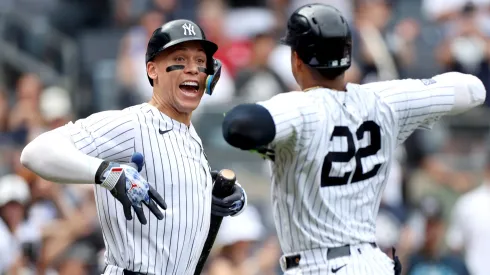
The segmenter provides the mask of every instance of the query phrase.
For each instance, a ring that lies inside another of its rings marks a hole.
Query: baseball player
[[[218,46],[207,40],[201,28],[192,21],[176,20],[167,23],[155,31],[149,41],[146,56],[146,64],[148,79],[153,88],[153,98],[148,102],[121,110],[100,112],[41,135],[26,146],[21,155],[22,164],[47,180],[62,183],[95,184],[95,194],[98,213],[106,247],[104,274],[193,274],[208,233],[211,213],[221,216],[238,215],[246,206],[246,194],[239,185],[235,186],[233,194],[221,200],[212,196],[213,181],[210,167],[200,139],[191,123],[191,113],[197,108],[204,93],[211,95],[220,75],[220,62],[212,57]],[[140,222],[132,218],[132,208]]]
[[[289,18],[286,37],[282,41],[291,47],[292,72],[302,90],[278,95],[264,102],[238,105],[226,114],[223,123],[223,136],[229,144],[240,149],[257,151],[270,159],[272,174],[272,204],[275,223],[283,253],[280,261],[284,274],[377,274],[400,274],[401,265],[397,265],[377,247],[375,236],[377,212],[395,149],[400,144],[417,128],[430,128],[441,116],[465,111],[483,103],[486,95],[482,82],[474,76],[451,72],[420,80],[414,79],[398,80],[361,85],[344,83],[344,73],[351,65],[351,36],[349,27],[343,16],[334,7],[313,3],[297,9]]]

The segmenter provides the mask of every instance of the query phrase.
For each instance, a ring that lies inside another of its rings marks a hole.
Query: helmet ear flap
[[[208,69],[209,74],[208,74],[205,85],[205,93],[212,95],[212,94],[221,74],[221,69],[222,65],[221,61],[217,59],[213,59],[213,67],[212,71]]]

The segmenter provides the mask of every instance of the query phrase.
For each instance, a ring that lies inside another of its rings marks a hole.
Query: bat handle
[[[222,169],[218,174],[215,180],[215,181],[213,189],[213,195],[219,198],[223,198],[233,193],[233,189],[236,181],[236,175],[232,170],[226,169]]]

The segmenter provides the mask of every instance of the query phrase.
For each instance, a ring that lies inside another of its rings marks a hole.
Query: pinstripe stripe
[[[174,205],[174,177],[172,171],[176,171],[178,174],[178,170],[173,170],[178,168],[175,168],[175,162],[173,166],[169,159],[170,177],[170,194],[171,198],[170,199],[170,203],[166,203],[169,205]],[[169,234],[169,241],[168,248],[169,258],[172,252],[172,250],[171,252],[173,237],[172,238],[173,233],[173,229],[174,221],[173,215],[172,215],[170,232],[165,231],[165,235]],[[167,146],[167,142],[165,137],[164,139],[164,143],[165,149],[170,160],[171,155],[170,154],[170,149],[169,151],[170,146]],[[165,266],[165,271],[161,274],[167,274],[168,264],[169,266],[170,259],[167,259],[166,263],[164,264]]]
[[[135,232],[139,232],[141,234],[135,234],[134,236],[135,242],[135,246],[133,252],[134,257],[133,260],[133,266],[132,270],[134,270],[134,271],[138,268],[138,272],[141,272],[142,266],[141,261],[142,263],[143,251],[143,224],[135,222],[136,226]],[[139,117],[143,114],[138,113],[137,116],[138,123],[140,126],[141,148],[141,152],[146,156],[147,151],[145,147],[145,138],[143,134],[142,121],[145,122]],[[136,214],[134,213],[135,217],[132,218],[136,221],[137,219]],[[138,267],[136,267],[136,263],[138,263]],[[138,247],[139,248],[139,252],[137,252]],[[139,255],[139,260],[138,258]],[[139,226],[139,230],[138,229]]]
[[[152,145],[152,141],[150,131],[150,125],[152,125],[152,116],[145,116],[144,122],[147,128],[147,137],[150,150],[144,153],[145,158],[151,157],[150,165],[145,165],[144,168],[145,173],[145,177],[150,184],[155,184],[155,174],[153,174],[153,180],[149,177],[148,172],[148,167],[152,167],[155,169],[154,155],[155,151]],[[148,209],[148,211],[145,215],[147,219],[148,231],[148,238],[145,238],[147,245],[147,255],[151,255],[150,250],[149,238],[151,238],[151,232],[153,216]],[[150,264],[150,257],[147,257],[146,268],[143,267],[143,264],[141,265],[140,270],[146,270],[146,274],[149,272]],[[147,122],[150,117],[150,123]],[[147,209],[146,207],[143,209]],[[157,224],[158,226],[158,221]]]
[[[185,149],[185,143],[184,139],[182,142],[184,146],[178,150],[182,153],[180,157],[183,168],[184,181],[187,182],[187,172],[185,167],[186,167],[183,154],[186,154]],[[185,185],[183,191],[184,195],[183,197],[185,202],[185,207],[180,207],[180,199],[182,196],[179,196],[179,208],[181,209],[185,208],[185,216],[184,220],[188,220],[187,199],[187,185]],[[181,231],[179,226],[179,228],[178,233],[179,231],[178,240],[179,240],[182,231],[184,231],[183,233],[182,241],[184,242],[186,241],[187,227],[187,223],[185,223],[184,226],[184,230]],[[184,250],[182,244],[182,248],[180,251],[180,256],[178,252],[176,254],[176,263],[177,263],[176,267],[179,266],[180,262],[182,258],[182,254]],[[176,140],[177,148],[181,147],[180,146],[178,140]],[[179,194],[183,194],[182,193],[180,189],[180,183],[179,185]],[[180,268],[178,268],[174,271],[178,273],[179,269]],[[183,212],[180,216],[181,218],[184,214],[184,213]],[[188,134],[188,132],[187,131],[186,134],[186,138]],[[182,125],[179,126],[182,127]]]
[[[182,209],[181,204],[181,198],[180,194],[181,194],[180,175],[182,175],[179,168],[179,164],[177,161],[176,147],[173,143],[177,143],[177,139],[175,131],[172,131],[173,136],[174,134],[174,138],[175,139],[170,139],[170,143],[172,147],[173,156],[176,161],[177,173],[178,190],[177,195],[178,205],[179,209]],[[179,243],[180,241],[180,237],[181,233],[180,229],[181,223],[181,216],[179,213],[178,217],[177,226],[178,226],[177,231],[177,237],[176,241],[177,243],[175,249],[175,254],[172,255],[174,259],[175,263],[174,267],[172,269],[172,273],[173,275],[176,270],[175,269],[178,265],[177,259],[178,257],[179,248],[181,247]],[[172,143],[172,140],[176,141]],[[169,250],[171,251],[171,246]],[[179,130],[181,130],[180,127]]]
[[[106,250],[107,255],[106,260],[107,261],[111,261],[111,259],[113,263],[117,263],[110,251],[109,246],[109,241],[107,235],[106,223],[102,223],[101,213],[102,215],[103,211],[97,211],[98,216],[101,227],[102,232],[105,245],[107,249]],[[103,209],[102,203],[100,200],[100,198],[98,190],[99,186],[94,186],[94,189],[96,201],[96,205],[97,209]]]
[[[154,124],[155,136],[158,136],[157,140],[158,156],[160,160],[160,169],[163,182],[166,182],[165,171],[163,164],[163,160],[162,157],[164,153],[161,149],[160,141],[163,138],[159,136],[159,129],[161,129],[161,122],[159,119],[157,128]],[[165,238],[166,234],[165,234],[167,215],[166,211],[163,211],[163,234],[161,233],[159,228],[160,222],[157,222],[157,228],[155,238],[157,241],[161,235],[162,238],[162,243],[165,247]],[[160,261],[163,261],[163,256],[160,255],[161,249],[160,251],[159,246],[160,242],[156,242],[154,256],[155,254],[154,261],[154,273],[156,273],[157,263],[157,257]],[[155,184],[155,189],[158,193],[162,195],[162,198],[166,199],[166,190],[165,186],[160,186],[159,184]],[[156,164],[154,166],[155,183],[157,182],[156,175],[157,175]],[[154,113],[151,114],[155,117]]]
[[[190,252],[188,257],[187,264],[185,271],[186,272],[188,272],[194,256],[194,244],[195,244],[197,228],[196,223],[196,214],[194,203],[194,197],[197,192],[198,192],[195,184],[192,185],[191,198],[191,205],[192,203],[191,209],[194,211],[191,211],[191,220],[192,222],[190,230],[190,234],[191,238],[193,236],[190,248]],[[195,163],[192,163],[191,181],[193,182],[197,182],[197,180],[196,165]],[[199,148],[198,148],[194,146],[195,151],[191,151],[193,155],[198,155],[199,153]]]

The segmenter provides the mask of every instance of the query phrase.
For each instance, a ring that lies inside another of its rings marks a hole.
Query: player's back
[[[348,85],[347,92],[340,92],[327,89],[316,89],[306,92],[294,92],[284,95],[302,108],[303,126],[294,139],[275,145],[275,161],[273,165],[273,206],[278,230],[284,252],[300,251],[320,247],[333,247],[364,242],[375,242],[375,221],[390,162],[394,151],[398,131],[390,106],[375,93],[364,90],[358,85]]]

